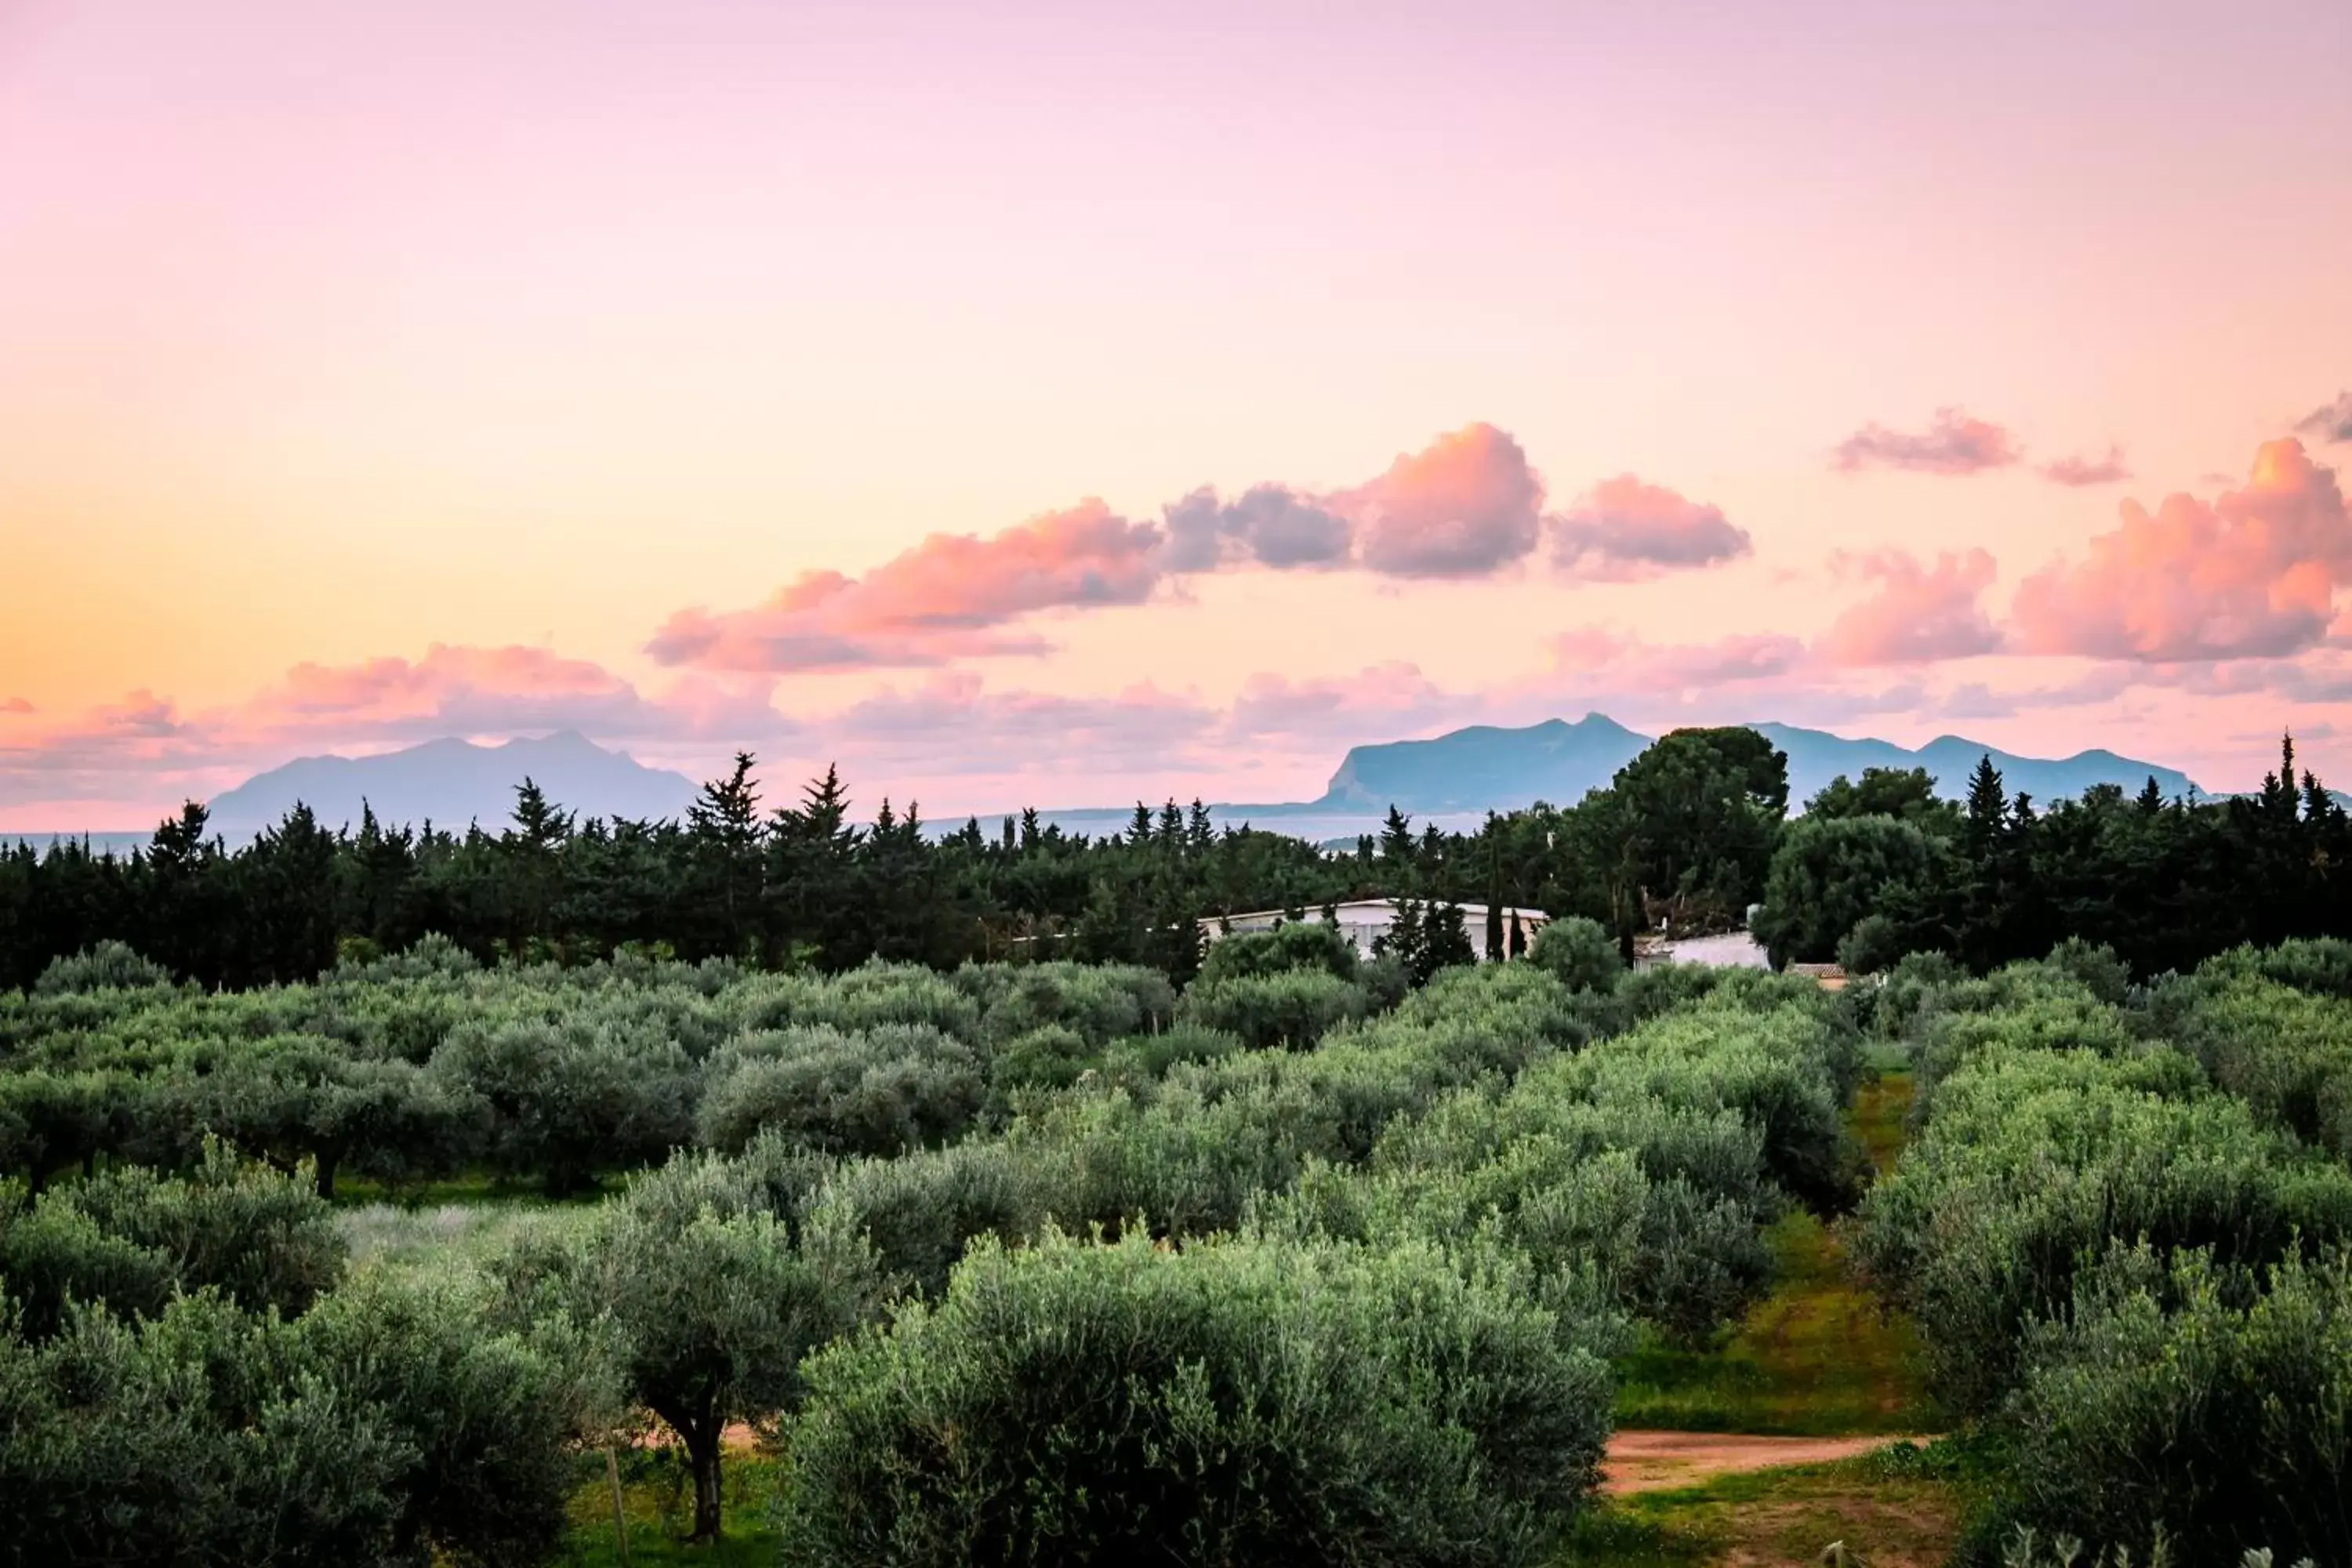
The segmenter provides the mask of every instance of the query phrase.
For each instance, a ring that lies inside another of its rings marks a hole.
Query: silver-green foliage
[[[1228,1239],[1168,1250],[1137,1235],[1090,1245],[1052,1232],[1025,1250],[981,1243],[959,1268],[942,1301],[901,1308],[889,1327],[825,1351],[809,1366],[810,1398],[789,1432],[790,1464],[780,1515],[791,1563],[922,1565],[994,1562],[1144,1560],[1207,1565],[1245,1562],[1507,1564],[1532,1562],[1592,1487],[1607,1427],[1608,1371],[1506,1283],[1467,1276],[1429,1247],[1409,1244],[1386,1250]]]

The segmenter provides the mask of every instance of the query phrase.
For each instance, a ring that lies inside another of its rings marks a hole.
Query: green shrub
[[[1568,916],[1550,921],[1538,930],[1528,954],[1528,961],[1572,990],[1603,992],[1612,990],[1624,967],[1619,943],[1600,922],[1580,916]]]
[[[1140,966],[1054,962],[1019,964],[964,964],[952,978],[954,985],[975,999],[981,1007],[980,1034],[990,1042],[1005,1042],[1049,1026],[1070,1028],[1095,1048],[1117,1037],[1165,1026],[1174,1013],[1176,997],[1167,977],[1159,971]]]
[[[142,1167],[121,1167],[31,1198],[14,1186],[0,1185],[0,1284],[22,1309],[24,1331],[39,1338],[63,1321],[68,1301],[103,1302],[121,1315],[159,1316],[175,1295],[212,1288],[247,1310],[299,1314],[340,1277],[345,1254],[328,1209],[308,1182],[241,1163],[216,1143],[187,1179],[166,1178]]]
[[[1067,1202],[1067,1162],[1056,1152],[1017,1149],[1003,1142],[971,1140],[945,1149],[919,1152],[894,1159],[847,1162],[832,1173],[810,1203],[861,1237],[872,1250],[887,1292],[935,1297],[945,1289],[950,1272],[973,1237],[992,1234],[1013,1244],[1037,1233],[1057,1204]]]
[[[1608,1373],[1598,1356],[1560,1343],[1549,1315],[1412,1246],[1389,1253],[1232,1240],[1164,1251],[1139,1237],[1098,1246],[1052,1236],[1020,1252],[979,1243],[936,1306],[902,1307],[889,1329],[831,1348],[809,1363],[810,1399],[792,1426],[782,1508],[786,1562],[830,1564],[1146,1560],[1184,1563],[1304,1561],[1338,1564],[1532,1563],[1592,1488],[1607,1427]]]
[[[514,1176],[538,1178],[551,1193],[563,1194],[592,1183],[597,1172],[642,1165],[690,1141],[697,1075],[681,1047],[663,1032],[603,1023],[585,1014],[562,1022],[469,1023],[459,1027],[435,1055],[430,1068],[489,1107],[490,1127],[488,1154],[493,1166]]]
[[[1855,1236],[1855,1255],[1879,1283],[1918,1317],[1935,1386],[1959,1411],[1990,1411],[2014,1384],[2026,1324],[2066,1310],[2083,1256],[2146,1237],[2161,1253],[2210,1246],[2224,1265],[2262,1266],[2284,1257],[2296,1243],[2352,1236],[2352,1173],[2334,1161],[2314,1161],[2280,1134],[2260,1128],[2243,1102],[2206,1090],[2193,1061],[2165,1047],[2120,1054],[1988,1044],[1974,1050],[1938,1089],[1930,1118],[1893,1173],[1871,1189]]]
[[[1158,1080],[1180,1064],[1213,1062],[1249,1048],[1238,1035],[1189,1022],[1181,1022],[1157,1034],[1131,1036],[1113,1043],[1105,1054],[1104,1065],[1107,1075],[1116,1080],[1129,1082]]]
[[[1178,1013],[1183,1022],[1234,1034],[1254,1048],[1286,1047],[1298,1050],[1312,1046],[1338,1023],[1365,1016],[1368,999],[1361,986],[1322,971],[1286,970],[1265,974],[1245,974],[1228,979],[1196,981],[1184,995]]]
[[[1099,1055],[1078,1031],[1063,1025],[1044,1025],[1001,1045],[990,1064],[989,1075],[994,1098],[1001,1103],[1020,1091],[1065,1089],[1076,1083],[1084,1073],[1098,1065]]]
[[[552,1318],[519,1329],[492,1328],[480,1302],[446,1279],[399,1279],[366,1272],[322,1299],[300,1324],[301,1352],[346,1407],[371,1412],[406,1458],[390,1494],[396,1506],[387,1560],[492,1564],[541,1562],[553,1553],[569,1524],[568,1501],[576,1486],[575,1447],[614,1397],[602,1380],[609,1363],[600,1346]]]
[[[1880,912],[1864,916],[1838,942],[1835,952],[1836,963],[1851,975],[1858,977],[1877,974],[1894,966],[1906,955],[1900,929],[1893,919]]]
[[[1235,932],[1219,937],[1206,947],[1195,984],[1267,976],[1295,970],[1320,971],[1339,980],[1352,982],[1360,976],[1360,958],[1354,945],[1335,924],[1318,920],[1287,921],[1270,930]]]
[[[944,1141],[962,1132],[979,1112],[987,1091],[981,1064],[970,1047],[928,1025],[895,1025],[849,1034],[830,1026],[806,1026],[747,1034],[720,1048],[705,1068],[706,1086],[698,1117],[698,1141],[706,1147],[739,1152],[761,1131],[772,1128],[814,1152],[887,1155]]]
[[[131,1321],[94,1306],[69,1306],[53,1334],[36,1343],[14,1332],[0,1307],[0,1563],[39,1568],[60,1563],[131,1563],[195,1568],[207,1564],[376,1563],[391,1561],[402,1486],[415,1455],[384,1411],[340,1389],[310,1363],[295,1323],[243,1313],[215,1292],[174,1299],[156,1317]]]
[[[2070,1313],[2038,1325],[2027,1339],[2025,1375],[2013,1408],[2017,1435],[2015,1512],[2032,1525],[2145,1548],[2160,1530],[2188,1563],[2233,1561],[2242,1542],[2268,1542],[2280,1556],[2340,1561],[2352,1547],[2352,1268],[2341,1253],[2310,1264],[2294,1255],[2263,1275],[2216,1268],[2206,1253],[2179,1253],[2168,1264],[2147,1247],[2117,1252],[2077,1283]]]
[[[2352,1003],[2323,991],[2307,991],[2272,981],[2256,973],[2210,980],[2201,972],[2181,998],[2167,998],[2173,1035],[2224,1088],[2245,1100],[2264,1121],[2291,1130],[2300,1139],[2352,1160]]]
[[[105,941],[78,953],[51,960],[34,984],[34,994],[44,996],[87,994],[107,990],[140,990],[170,987],[173,982],[170,970],[147,959],[119,941]]]

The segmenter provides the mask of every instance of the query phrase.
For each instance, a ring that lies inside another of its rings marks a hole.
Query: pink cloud
[[[0,701],[0,714],[14,715],[29,715],[36,711],[33,704],[27,700],[18,697],[13,697]]]
[[[1479,423],[1442,437],[1421,452],[1400,455],[1384,475],[1329,500],[1331,508],[1356,523],[1361,564],[1376,573],[1401,577],[1475,577],[1491,574],[1523,558],[1536,547],[1545,489],[1516,440],[1492,425]]]
[[[1806,649],[1800,639],[1780,634],[1738,634],[1703,644],[1654,645],[1592,627],[1559,635],[1550,643],[1556,670],[1617,691],[1679,691],[1777,679],[1799,670],[1806,659]]]
[[[1997,567],[1991,555],[1980,548],[1959,552],[1943,552],[1930,567],[1900,550],[1878,552],[1852,563],[1853,570],[1879,584],[1872,595],[1846,608],[1817,643],[1816,650],[1831,663],[1842,666],[1876,666],[1923,663],[1973,657],[1996,650],[2000,636],[1981,606],[1980,596],[1992,583]]]
[[[2010,432],[1996,424],[1969,416],[1958,408],[1948,406],[1937,409],[1927,430],[1918,433],[1899,432],[1872,422],[1843,442],[1833,451],[1833,468],[1850,473],[1874,466],[1944,475],[1968,475],[2014,464],[2021,456]]]
[[[2009,718],[2031,710],[2081,707],[2112,701],[2142,679],[2147,672],[2127,665],[2115,664],[2097,667],[2078,679],[2055,684],[2020,689],[1997,689],[1982,682],[1966,682],[1953,688],[1933,704],[1935,710],[1950,719]]]
[[[646,648],[662,664],[737,671],[782,672],[933,664],[957,658],[1045,652],[1048,645],[1032,635],[1003,633],[1006,625],[1038,611],[1139,604],[1162,579],[1160,529],[1118,517],[1100,500],[1091,499],[988,536],[935,534],[856,579],[834,572],[811,573],[750,610],[715,614],[697,607],[672,615]]]
[[[989,536],[936,534],[858,578],[835,571],[810,571],[759,605],[739,611],[677,610],[656,631],[646,650],[664,666],[761,674],[934,667],[978,658],[1048,655],[1054,647],[1024,623],[1037,614],[1141,605],[1168,579],[1252,566],[1278,570],[1354,568],[1394,578],[1478,578],[1507,569],[1531,552],[1547,525],[1544,487],[1515,438],[1483,422],[1443,436],[1365,484],[1327,494],[1259,483],[1230,501],[1205,486],[1164,507],[1160,523],[1129,521],[1095,499]],[[1590,577],[1616,581],[1727,560],[1750,552],[1750,539],[1715,509],[1625,474],[1599,485],[1576,511],[1550,521],[1562,565]]]
[[[1553,523],[1555,561],[1564,571],[1605,581],[1654,576],[1664,570],[1717,564],[1752,552],[1748,533],[1730,523],[1719,508],[1688,500],[1672,489],[1645,483],[1629,473],[1603,481]]]
[[[801,727],[772,709],[766,684],[688,679],[652,696],[594,663],[526,646],[488,648],[434,645],[421,658],[379,658],[347,666],[298,665],[278,681],[240,702],[194,712],[144,689],[77,713],[11,714],[0,733],[0,809],[34,801],[100,801],[116,798],[134,781],[146,798],[141,811],[184,797],[204,798],[253,773],[305,753],[368,752],[443,736],[500,736],[575,729],[604,742],[651,742],[698,750],[737,744],[761,744],[794,736]]]
[[[1215,727],[1219,715],[1196,700],[1144,683],[1110,695],[1076,697],[1022,690],[992,690],[970,672],[944,672],[908,690],[887,689],[865,697],[811,725],[827,746],[877,771],[918,771],[939,776],[1062,773],[1115,758],[1120,765],[1148,771],[1192,756],[1192,746]]]
[[[1475,717],[1480,699],[1439,689],[1413,663],[1391,661],[1340,678],[1296,679],[1281,674],[1261,672],[1244,684],[1226,719],[1226,732],[1234,742],[1276,740],[1289,743],[1394,739],[1435,722],[1467,723]]]
[[[2339,394],[2332,402],[2315,410],[2298,422],[2294,427],[2297,432],[2326,443],[2352,443],[2352,390]]]
[[[2087,559],[2076,564],[2056,563],[2021,584],[2013,611],[2021,645],[2030,652],[2154,661],[2201,660],[2285,655],[2320,643],[2334,618],[2334,589],[2352,577],[2352,525],[2333,469],[2313,463],[2299,442],[2290,438],[2263,445],[2244,488],[2225,493],[2210,505],[2183,493],[2168,496],[2152,514],[2134,500],[2122,503],[2120,527],[2092,541]]]
[[[2121,481],[2131,477],[2119,447],[2111,445],[2104,457],[2095,458],[2081,456],[2071,456],[2055,459],[2042,466],[2038,471],[2050,481],[2067,487],[2079,488]]]

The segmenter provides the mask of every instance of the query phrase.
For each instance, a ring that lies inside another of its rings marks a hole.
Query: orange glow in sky
[[[748,746],[785,774],[837,758],[866,796],[919,795],[930,810],[1312,795],[1349,743],[1603,710],[1631,724],[1780,720],[1915,743],[1948,731],[2046,755],[2098,745],[2182,767],[2212,790],[2252,786],[2289,727],[2323,776],[2352,782],[2352,533],[2339,477],[2352,450],[2351,8],[2320,0],[1912,8],[1834,0],[1759,4],[970,7],[519,0],[331,8],[293,0],[16,0],[0,21],[0,829],[131,828],[294,755],[567,728],[697,773]]]

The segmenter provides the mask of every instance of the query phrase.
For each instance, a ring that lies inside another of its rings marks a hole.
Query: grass
[[[1767,1235],[1778,1268],[1775,1289],[1734,1329],[1704,1349],[1680,1348],[1650,1335],[1620,1363],[1616,1421],[1620,1426],[1795,1436],[1907,1434],[1934,1430],[1941,1423],[1920,1376],[1916,1334],[1906,1317],[1884,1312],[1878,1300],[1851,1277],[1837,1232],[1814,1215],[1798,1211],[1784,1217]],[[1900,1144],[1912,1082],[1907,1074],[1889,1074],[1863,1088],[1851,1123],[1879,1169],[1887,1168]]]
[[[1722,1476],[1698,1486],[1612,1498],[1580,1518],[1555,1568],[1680,1568],[1701,1564],[1790,1564],[1818,1563],[1832,1542],[1843,1542],[1850,1558],[1881,1568],[1926,1568],[1947,1562],[1960,1534],[1967,1490],[1923,1451],[1906,1447],[1848,1461]]]
[[[609,1195],[626,1181],[623,1174],[560,1197],[544,1196],[538,1184],[477,1170],[435,1180],[392,1183],[366,1176],[344,1175],[337,1181],[335,1203],[345,1207],[383,1204],[404,1207],[531,1201],[550,1205],[593,1205]]]
[[[504,1250],[528,1230],[579,1228],[593,1217],[594,1209],[577,1205],[551,1205],[534,1199],[450,1204],[426,1208],[379,1203],[339,1208],[334,1217],[355,1265],[373,1265],[398,1269],[463,1268],[478,1264]]]
[[[771,1568],[781,1548],[770,1509],[775,1489],[776,1460],[756,1454],[729,1454],[722,1474],[725,1536],[714,1546],[688,1546],[684,1540],[692,1523],[692,1488],[689,1475],[677,1450],[663,1447],[620,1455],[629,1568],[646,1564],[693,1563],[707,1568]],[[602,1454],[587,1455],[583,1466],[587,1477],[571,1501],[572,1528],[554,1568],[620,1568],[610,1486]]]
[[[1906,1068],[1900,1070],[1884,1070],[1859,1089],[1848,1121],[1861,1140],[1876,1170],[1882,1173],[1891,1171],[1905,1140],[1915,1084],[1912,1073]]]

